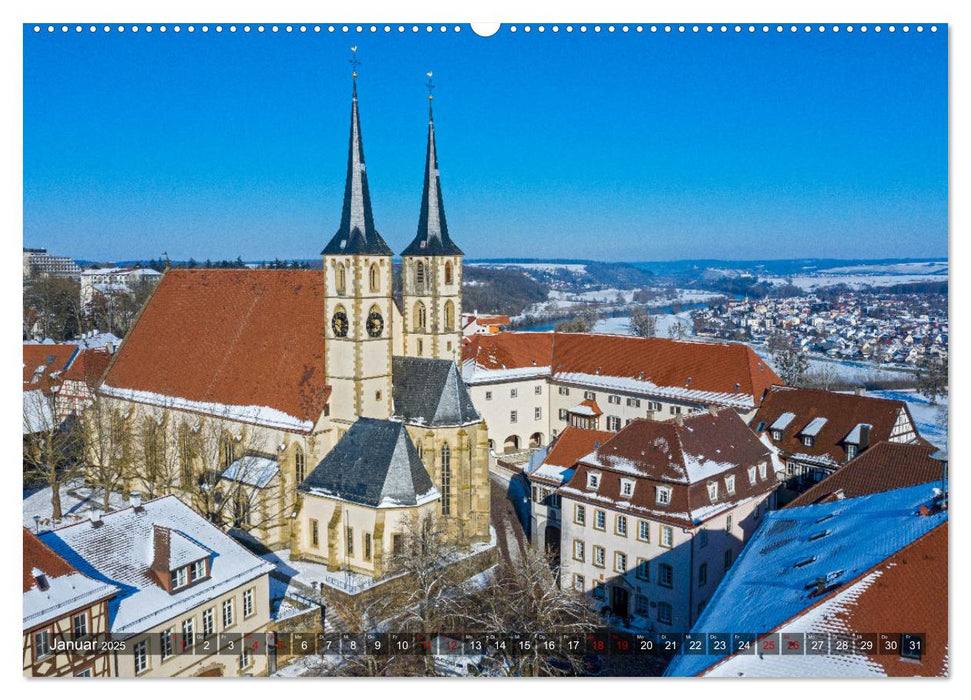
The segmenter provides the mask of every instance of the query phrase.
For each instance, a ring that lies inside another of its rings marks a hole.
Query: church
[[[168,270],[104,375],[97,394],[110,412],[111,428],[132,438],[118,441],[109,457],[118,467],[120,488],[153,497],[174,493],[215,522],[231,526],[270,549],[290,548],[292,557],[323,563],[329,568],[381,578],[414,515],[429,515],[441,521],[452,541],[464,547],[490,540],[490,507],[487,430],[460,375],[463,252],[450,238],[445,216],[430,100],[424,181],[416,236],[401,253],[401,299],[393,297],[393,251],[376,229],[368,187],[355,72],[345,188],[339,228],[322,250],[323,270]]]

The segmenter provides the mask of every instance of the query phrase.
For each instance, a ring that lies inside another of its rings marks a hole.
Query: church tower
[[[404,355],[415,357],[427,357],[459,361],[461,354],[461,336],[462,250],[450,239],[447,227],[439,175],[431,100],[429,93],[429,115],[425,174],[417,236],[402,253],[402,302]]]
[[[331,419],[340,424],[338,438],[359,416],[386,419],[391,415],[392,393],[392,251],[374,227],[359,119],[355,70],[353,89],[349,150],[342,215],[339,229],[323,250],[324,300],[327,325],[325,332],[325,356],[327,380],[332,389],[329,405]]]

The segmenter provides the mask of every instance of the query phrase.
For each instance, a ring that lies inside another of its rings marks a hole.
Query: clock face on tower
[[[339,311],[334,314],[332,321],[332,327],[334,334],[338,337],[346,337],[348,332],[349,323],[345,312]]]
[[[369,335],[375,338],[380,336],[383,330],[384,322],[381,314],[377,311],[372,311],[369,315],[367,321],[366,328]]]

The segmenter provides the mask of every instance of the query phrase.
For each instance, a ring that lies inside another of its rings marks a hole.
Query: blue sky
[[[500,33],[485,39],[465,28],[458,34],[228,33],[34,32],[24,27],[24,243],[85,259],[111,260],[154,257],[271,259],[315,257],[339,225],[350,110],[349,46],[358,45],[361,119],[376,226],[396,252],[406,247],[417,227],[426,134],[426,71],[433,70],[439,159],[450,232],[469,257],[561,257],[611,260],[728,259],[815,257],[931,257],[947,255],[947,34],[944,25],[937,33],[676,33]]]

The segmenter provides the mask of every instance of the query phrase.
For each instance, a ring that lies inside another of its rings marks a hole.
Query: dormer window
[[[735,475],[730,475],[725,477],[725,481],[726,489],[727,494],[731,495],[735,493]]]
[[[669,505],[671,501],[671,488],[666,486],[656,486],[656,503],[659,505]]]
[[[632,479],[621,479],[621,486],[620,490],[621,496],[628,497],[633,496],[635,483]]]
[[[171,587],[173,591],[188,585],[188,567],[181,567],[171,572]]]
[[[717,482],[709,482],[707,486],[708,492],[709,497],[712,502],[716,501],[718,497],[718,486]]]
[[[813,447],[814,443],[814,436],[804,435],[802,438],[802,442],[804,446],[809,447]]]
[[[776,442],[781,441],[782,437],[783,434],[781,430],[773,430],[772,433],[772,439]]]
[[[206,560],[200,560],[193,563],[191,568],[192,574],[191,578],[193,582],[206,577],[207,571]]]
[[[762,462],[758,465],[759,473],[759,478],[763,480],[766,479],[767,473],[767,462]]]
[[[756,483],[756,467],[753,466],[748,468],[748,478],[751,486]]]
[[[850,460],[854,459],[858,453],[858,446],[854,444],[848,444],[846,450],[847,454],[847,458]]]
[[[600,482],[600,473],[591,472],[587,474],[587,489],[598,489]]]

